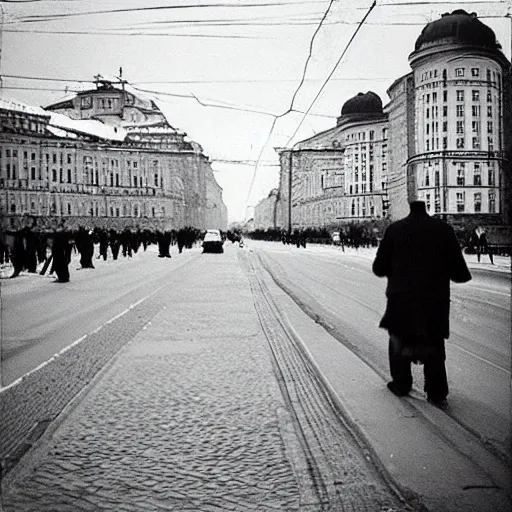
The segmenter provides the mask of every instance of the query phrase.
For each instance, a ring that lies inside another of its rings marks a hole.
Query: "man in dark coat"
[[[446,403],[448,385],[445,366],[445,341],[449,335],[450,280],[459,283],[468,282],[471,277],[453,229],[446,223],[427,214],[424,202],[417,201],[410,203],[410,214],[405,218],[393,223],[388,227],[380,244],[373,265],[373,271],[378,277],[388,277],[386,311],[379,325],[389,331],[389,361],[392,380],[387,387],[398,396],[407,395],[412,387],[411,362],[424,364],[425,390],[429,402],[443,407]]]

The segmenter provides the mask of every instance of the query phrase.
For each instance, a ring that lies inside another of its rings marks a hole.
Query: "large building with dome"
[[[71,229],[79,226],[121,229],[126,227],[171,230],[190,226],[201,230],[209,228],[227,229],[227,210],[222,198],[222,190],[215,179],[209,159],[199,144],[188,139],[185,133],[174,128],[154,102],[126,90],[124,82],[118,84],[97,77],[96,88],[82,92],[45,108],[33,107],[14,101],[0,100],[0,183],[2,187],[0,206],[3,228],[17,228],[21,226],[26,215],[35,218],[40,226],[52,229],[64,219]]]
[[[335,127],[296,144],[291,149],[279,149],[281,167],[275,227],[285,229],[334,227],[347,222],[388,218],[395,221],[408,214],[410,199],[425,200],[429,213],[454,223],[510,224],[510,207],[506,191],[510,189],[511,114],[510,63],[504,55],[493,31],[474,15],[458,9],[426,25],[417,40],[409,59],[412,71],[394,82],[387,91],[390,100],[384,107],[378,95],[372,92],[361,93],[345,102]]]

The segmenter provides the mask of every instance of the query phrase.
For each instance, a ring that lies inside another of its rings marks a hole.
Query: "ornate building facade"
[[[17,102],[0,100],[0,181],[3,191],[0,199],[3,227],[18,227],[24,215],[28,214],[39,219],[41,224],[54,225],[65,217],[69,226],[102,227],[145,227],[159,229],[177,229],[187,226],[205,229],[214,224],[222,229],[227,229],[227,213],[222,198],[222,190],[216,182],[208,158],[199,145],[186,139],[186,135],[172,127],[154,103],[138,98],[106,81],[98,81],[96,89],[79,93],[76,97],[50,106],[46,109],[30,107]]]
[[[329,227],[336,224],[382,218],[399,219],[409,214],[409,200],[418,199],[425,201],[429,212],[453,223],[508,224],[512,213],[510,204],[512,119],[510,63],[503,54],[493,31],[474,15],[458,9],[425,26],[409,58],[412,71],[394,82],[387,91],[390,99],[383,109],[380,97],[371,92],[360,94],[346,102],[335,127],[297,144],[292,149],[279,149],[281,168],[280,173],[279,200],[276,206],[276,227],[292,229],[299,227]]]
[[[414,154],[409,157],[407,167],[411,196],[426,201],[428,213],[440,215],[455,222],[468,215],[480,217],[483,222],[499,222],[506,210],[503,193],[506,164],[504,150],[504,89],[509,78],[510,64],[503,54],[493,31],[472,14],[459,10],[441,17],[424,28],[409,59],[413,71],[415,115],[414,130],[415,139]]]

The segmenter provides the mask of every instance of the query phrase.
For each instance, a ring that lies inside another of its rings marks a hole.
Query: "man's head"
[[[420,201],[416,200],[410,202],[410,211],[413,213],[426,213],[426,205],[424,201]]]

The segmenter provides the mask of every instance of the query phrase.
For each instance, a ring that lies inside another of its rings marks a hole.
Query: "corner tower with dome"
[[[336,126],[298,143],[291,149],[279,149],[281,168],[280,183],[275,226],[284,229],[318,228],[333,227],[342,222],[371,220],[385,217],[387,213],[387,115],[383,111],[382,100],[376,93],[369,91],[350,98],[343,105]]]
[[[425,26],[416,42],[414,51],[408,57],[413,72],[401,79],[390,88],[390,112],[400,98],[400,94],[392,95],[401,85],[402,97],[408,94],[409,110],[405,107],[401,121],[413,137],[406,156],[393,141],[391,147],[393,178],[407,190],[407,199],[415,198],[425,201],[429,212],[456,224],[500,224],[503,220],[507,207],[503,190],[505,167],[504,120],[507,113],[504,107],[505,93],[508,86],[510,67],[492,30],[478,19],[476,14],[456,10]],[[395,215],[400,217],[406,214],[403,199]],[[400,197],[391,197],[396,205],[400,203]]]

